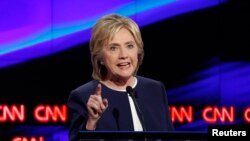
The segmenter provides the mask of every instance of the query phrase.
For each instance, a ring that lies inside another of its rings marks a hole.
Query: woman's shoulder
[[[162,85],[162,82],[161,81],[146,77],[140,76],[136,76],[137,79],[139,83],[141,83],[145,85]]]
[[[93,80],[91,81],[90,81],[77,87],[73,90],[72,91],[80,93],[88,93],[94,91],[95,91],[96,88],[98,84],[98,81],[97,80]]]
[[[151,94],[155,94],[154,95],[158,94],[162,95],[165,90],[164,82],[163,84],[161,81],[154,79],[149,78],[147,77],[137,76],[138,83],[137,84],[136,89],[138,93],[142,93],[146,94],[144,95],[149,94],[148,96],[151,96]]]

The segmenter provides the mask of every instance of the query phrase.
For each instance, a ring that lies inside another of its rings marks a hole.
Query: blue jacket
[[[136,99],[141,110],[142,115],[144,118],[144,122],[146,131],[173,131],[173,125],[171,121],[168,104],[168,101],[165,88],[161,82],[140,76],[136,76],[137,80],[137,84],[134,89],[136,94]],[[134,130],[131,111],[128,98],[128,94],[126,92],[116,91],[109,88],[102,84],[102,97],[107,98],[108,102],[108,107],[98,122],[96,130],[101,131],[132,131]],[[70,95],[68,100],[69,116],[70,123],[69,132],[70,141],[75,141],[78,131],[82,130],[86,130],[87,110],[86,104],[90,95],[94,93],[99,82],[98,80],[93,80],[79,87],[72,91]]]

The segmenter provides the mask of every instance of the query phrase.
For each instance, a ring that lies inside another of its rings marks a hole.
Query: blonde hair
[[[144,56],[143,43],[141,36],[140,30],[137,24],[131,19],[130,18],[115,14],[112,14],[101,17],[93,27],[90,42],[90,47],[91,59],[93,70],[92,75],[93,79],[99,80],[103,80],[105,79],[107,74],[107,70],[104,65],[101,64],[102,54],[102,50],[104,46],[108,43],[108,41],[112,40],[114,36],[121,28],[125,28],[129,31],[130,31],[132,35],[134,38],[139,50],[138,53],[138,64],[136,69],[134,73],[134,75],[136,75],[140,65],[141,65]]]

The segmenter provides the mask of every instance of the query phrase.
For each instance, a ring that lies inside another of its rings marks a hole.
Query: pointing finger
[[[101,96],[101,84],[98,84],[96,88],[95,94],[98,96]]]

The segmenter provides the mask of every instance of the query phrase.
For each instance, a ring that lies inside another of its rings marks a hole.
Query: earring
[[[104,65],[104,62],[102,61],[99,63],[102,65]]]

